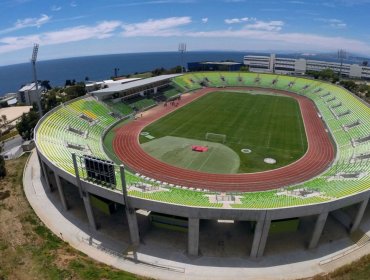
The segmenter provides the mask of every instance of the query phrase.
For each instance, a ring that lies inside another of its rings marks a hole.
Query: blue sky
[[[369,23],[370,0],[335,0],[329,1],[283,0],[279,1],[265,0],[130,0],[123,1],[111,0],[85,1],[0,0],[0,65],[25,62],[29,61],[34,43],[40,43],[39,60],[97,54],[161,51],[175,51],[179,42],[186,42],[189,51],[202,50],[267,51],[328,52],[343,48],[350,52],[370,56],[370,38]]]

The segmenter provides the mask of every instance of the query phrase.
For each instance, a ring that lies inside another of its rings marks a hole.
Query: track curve
[[[162,117],[210,92],[225,90],[217,88],[204,88],[195,93],[183,94],[179,107],[167,106],[158,106],[144,113],[142,117],[123,126],[117,129],[113,142],[113,147],[116,154],[119,158],[128,168],[146,176],[165,182],[189,187],[206,189],[214,191],[234,191],[243,192],[262,191],[274,189],[303,182],[323,172],[331,163],[334,159],[335,155],[335,151],[329,135],[326,131],[324,123],[319,117],[314,104],[311,100],[305,97],[288,92],[272,89],[268,89],[269,91],[289,96],[295,98],[299,103],[305,127],[308,144],[308,149],[303,157],[287,166],[272,170],[254,173],[234,174],[213,174],[179,168],[160,161],[152,157],[141,148],[139,141],[139,135],[143,128]],[[261,88],[244,87],[242,88],[232,88],[232,90],[244,90],[259,89]]]

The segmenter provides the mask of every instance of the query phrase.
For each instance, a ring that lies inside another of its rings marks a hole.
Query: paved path
[[[112,239],[98,232],[89,229],[88,225],[78,220],[69,212],[63,212],[59,201],[56,196],[45,193],[43,182],[40,178],[40,169],[36,153],[33,152],[25,169],[23,178],[25,194],[35,212],[50,230],[74,247],[96,260],[126,271],[158,279],[174,279],[178,280],[193,279],[214,279],[218,280],[237,279],[292,279],[309,277],[332,270],[344,264],[370,253],[370,243],[358,248],[347,238],[322,245],[318,249],[309,251],[300,249],[296,251],[265,257],[257,261],[253,261],[246,258],[220,258],[210,257],[188,258],[183,252],[156,246],[141,245],[136,255],[137,263],[131,260],[124,259],[119,252],[123,252],[129,249],[128,244]],[[325,262],[331,257],[335,257],[351,248],[356,249],[351,253],[346,255],[338,260],[330,262],[324,265],[320,265],[320,261]],[[362,230],[370,234],[370,220],[361,225]],[[336,248],[343,248],[340,250],[327,256],[327,252],[334,252]],[[157,257],[161,253],[166,259]],[[104,244],[105,251],[100,248]]]
[[[17,147],[22,145],[23,141],[20,135],[18,135],[10,139],[4,141],[3,151],[6,152],[12,149],[13,148]]]

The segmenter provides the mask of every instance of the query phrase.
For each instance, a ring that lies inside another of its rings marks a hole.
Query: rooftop
[[[111,93],[123,91],[134,88],[148,85],[152,83],[158,82],[173,78],[183,74],[167,74],[169,75],[164,75],[138,80],[127,83],[121,83],[110,88],[100,89],[102,90],[93,91],[92,94],[97,95],[104,95],[111,94]]]
[[[29,83],[25,85],[20,89],[19,88],[19,92],[21,92],[35,90],[35,88],[36,84],[33,82],[31,83]],[[41,85],[39,82],[39,87],[41,87]]]

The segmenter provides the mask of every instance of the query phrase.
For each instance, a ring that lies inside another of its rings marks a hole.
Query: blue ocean
[[[79,81],[84,81],[87,76],[91,80],[97,80],[108,79],[114,75],[114,68],[119,68],[118,75],[123,75],[138,72],[150,71],[156,68],[164,67],[165,68],[170,68],[181,64],[181,58],[179,52],[159,52],[155,53],[141,53],[125,54],[103,55],[42,61],[37,62],[37,78],[40,80],[49,80],[52,87],[64,85],[67,79]],[[15,92],[23,85],[32,81],[32,68],[31,63],[23,63],[14,65],[0,67],[0,96],[10,92]],[[245,53],[233,52],[189,52],[184,55],[184,63],[188,62],[208,60],[232,60],[242,62]]]
[[[39,80],[49,80],[52,87],[63,86],[66,80],[84,81],[87,76],[91,80],[99,80],[108,79],[114,75],[114,67],[119,69],[118,75],[123,75],[138,72],[150,71],[156,68],[164,67],[165,68],[170,68],[181,64],[181,55],[177,52],[154,52],[152,53],[138,53],[122,54],[104,55],[81,57],[42,61],[37,62],[37,74]],[[23,85],[32,81],[32,67],[30,62],[19,64],[0,67],[0,96],[10,92],[15,92]],[[221,52],[200,51],[198,52],[187,52],[184,56],[184,63],[200,61],[217,61],[230,60],[242,63],[244,55],[251,54],[246,52]],[[288,57],[298,57],[298,55],[288,55],[278,55]],[[252,53],[258,55],[262,53]]]

